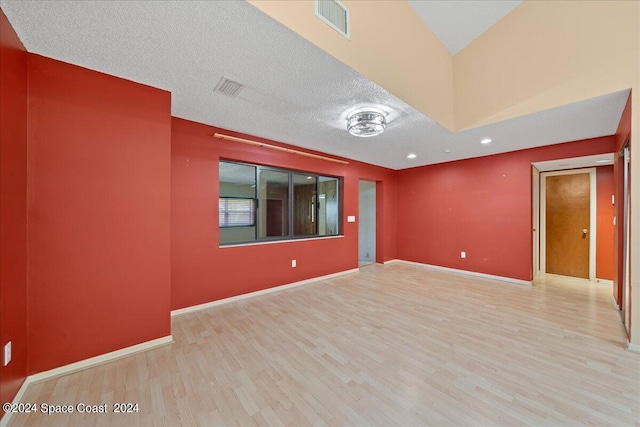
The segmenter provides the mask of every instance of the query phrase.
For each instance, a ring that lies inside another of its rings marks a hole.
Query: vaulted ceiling
[[[26,47],[31,52],[171,91],[173,116],[395,169],[431,164],[613,134],[616,128],[629,92],[624,90],[495,123],[458,132],[451,131],[245,1],[211,1],[205,2],[171,1],[154,2],[142,1],[115,2],[107,1],[27,1],[1,0],[0,4]],[[411,5],[451,53],[456,53],[520,2],[430,2],[410,1]],[[376,107],[385,113],[389,125],[383,134],[373,138],[356,138],[346,132],[347,113],[362,107]],[[245,85],[236,98],[216,93],[215,89],[222,76]],[[492,138],[491,144],[480,144],[480,139]],[[417,155],[416,159],[407,159],[409,152]]]

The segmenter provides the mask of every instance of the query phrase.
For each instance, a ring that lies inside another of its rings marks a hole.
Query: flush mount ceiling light
[[[492,139],[488,138],[485,138],[481,140],[481,144],[488,144],[492,142]]]
[[[365,111],[353,113],[347,117],[347,129],[351,135],[362,137],[370,137],[378,135],[384,131],[386,124],[386,120],[383,114],[373,111]]]
[[[414,159],[418,156],[416,154],[412,153],[411,153],[407,155],[407,158],[410,159]]]

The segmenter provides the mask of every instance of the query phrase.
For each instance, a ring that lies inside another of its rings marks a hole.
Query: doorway
[[[595,266],[596,180],[595,168],[547,172],[541,174],[540,189],[540,272],[595,280]]]
[[[376,257],[376,182],[363,180],[359,180],[359,221],[358,225],[359,235],[358,258],[359,262],[359,266],[375,263]]]

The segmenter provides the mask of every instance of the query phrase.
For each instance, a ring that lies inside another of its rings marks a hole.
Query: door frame
[[[362,238],[363,238],[360,227],[362,222],[361,207],[361,200],[362,196],[361,185],[362,182],[367,182],[368,184],[372,184],[374,198],[373,209],[374,222],[373,223],[373,260],[369,264],[374,264],[379,262],[379,252],[380,250],[379,245],[378,226],[380,219],[378,210],[380,193],[380,182],[364,178],[359,178],[358,183],[358,263],[360,264],[361,261],[360,256],[360,252],[362,244]]]
[[[533,165],[531,165],[532,171],[532,191],[533,195],[532,199],[532,217],[533,225],[532,229],[533,249],[532,248],[533,256],[533,264],[532,269],[533,273],[533,277],[539,276],[541,272],[540,267],[540,231],[541,233],[540,224],[540,185],[541,177],[540,179],[541,172]]]
[[[590,214],[589,237],[589,281],[596,281],[596,208],[597,204],[596,195],[596,167],[588,168],[543,172],[540,175],[540,244],[539,248],[540,258],[540,272],[546,275],[546,192],[546,179],[548,176],[569,175],[588,173],[590,178]]]

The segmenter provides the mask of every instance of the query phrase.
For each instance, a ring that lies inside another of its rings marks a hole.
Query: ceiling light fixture
[[[488,138],[485,138],[481,140],[481,144],[488,144],[492,142],[492,139]]]
[[[348,116],[347,121],[347,129],[351,135],[362,137],[372,137],[380,134],[385,130],[386,120],[383,114],[372,111],[355,112]]]
[[[445,154],[448,154],[452,151],[449,149],[444,149],[441,151]]]
[[[411,153],[407,155],[407,158],[410,159],[414,159],[418,156],[416,154],[412,153]]]
[[[608,163],[613,161],[609,159],[604,159],[602,160],[596,160],[595,164],[596,163]]]

